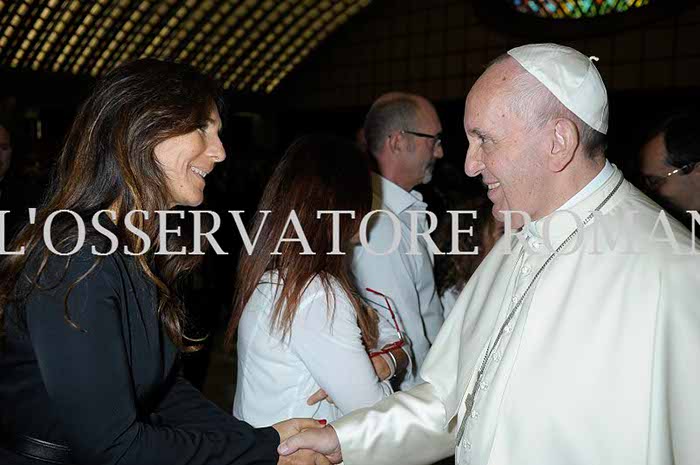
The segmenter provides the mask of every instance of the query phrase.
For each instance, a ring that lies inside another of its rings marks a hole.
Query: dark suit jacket
[[[279,436],[273,428],[256,429],[219,409],[179,375],[175,367],[177,350],[163,331],[156,312],[156,289],[137,268],[134,258],[116,253],[104,258],[90,274],[76,285],[69,295],[67,313],[80,330],[68,324],[64,316],[64,298],[70,284],[92,267],[97,259],[86,244],[71,260],[64,275],[66,259],[52,256],[49,268],[41,282],[50,289],[32,291],[26,307],[26,329],[11,307],[5,323],[8,334],[6,349],[0,353],[0,428],[71,447],[75,463],[84,464],[158,465],[197,464],[218,465],[276,464]]]

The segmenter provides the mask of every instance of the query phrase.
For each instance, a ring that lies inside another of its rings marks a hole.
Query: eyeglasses
[[[398,340],[384,347],[379,351],[375,351],[371,352],[370,356],[373,357],[378,356],[383,353],[386,353],[394,349],[403,347],[405,344],[404,336],[400,329],[395,315],[392,308],[388,297],[384,294],[370,288],[366,288],[367,291],[380,296],[384,298],[398,336]]]
[[[665,181],[669,178],[680,173],[681,175],[685,175],[690,173],[695,167],[697,163],[689,163],[666,174],[662,176],[649,175],[645,175],[641,176],[642,183],[647,191],[654,191],[658,190]]]
[[[418,137],[424,138],[433,139],[433,150],[435,150],[442,145],[442,140],[443,136],[442,131],[434,135],[429,134],[425,133],[408,130],[401,130],[400,133],[405,134],[409,134]]]

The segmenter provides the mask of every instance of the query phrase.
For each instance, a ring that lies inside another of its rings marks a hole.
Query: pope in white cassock
[[[464,126],[470,143],[464,168],[468,176],[482,176],[497,217],[503,219],[505,211],[528,213],[531,223],[512,213],[514,233],[503,236],[466,286],[420,371],[425,383],[346,416],[323,429],[304,432],[284,442],[279,449],[284,456],[300,448],[313,449],[347,465],[428,464],[455,453],[457,464],[611,465],[616,464],[700,464],[700,368],[700,251],[692,252],[691,236],[680,224],[660,213],[660,208],[624,179],[622,173],[604,157],[608,112],[605,86],[591,59],[570,48],[549,44],[518,47],[494,62],[473,86],[466,100]]]

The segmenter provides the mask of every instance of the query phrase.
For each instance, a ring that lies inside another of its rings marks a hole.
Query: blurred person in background
[[[409,355],[397,342],[397,330],[390,322],[379,318],[371,307],[366,306],[354,287],[350,271],[350,258],[346,253],[357,239],[360,222],[371,206],[370,176],[366,161],[359,149],[352,142],[325,135],[304,136],[292,144],[268,181],[257,211],[272,210],[268,218],[258,213],[249,231],[250,238],[261,232],[253,253],[242,250],[235,284],[236,294],[227,340],[232,344],[237,331],[237,349],[238,365],[233,414],[255,426],[271,424],[281,419],[300,416],[334,420],[354,410],[373,405],[393,392],[389,379],[409,366]],[[313,254],[303,254],[305,250],[290,227],[289,217],[293,211],[297,215],[299,224]],[[330,210],[353,211],[354,219],[345,213],[338,218],[338,237],[334,232],[334,221],[330,214],[318,214]],[[367,353],[381,347],[387,352],[372,357]]]
[[[386,302],[366,289],[370,288],[384,293],[399,317],[413,353],[413,370],[408,370],[400,385],[401,390],[410,388],[419,381],[417,373],[444,320],[442,307],[435,287],[432,252],[422,237],[418,239],[418,255],[410,255],[412,214],[415,218],[419,232],[427,231],[427,205],[414,187],[431,182],[434,165],[442,156],[442,126],[434,106],[422,96],[393,92],[382,96],[374,102],[365,119],[364,132],[367,150],[376,163],[378,171],[372,173],[373,209],[388,210],[400,219],[400,241],[398,247],[389,254],[379,255],[371,253],[363,247],[355,247],[353,254],[353,271],[358,289],[377,310],[388,318]],[[386,214],[374,214],[369,226],[369,249],[382,253],[391,249],[394,238],[394,224]]]
[[[691,113],[677,114],[668,118],[653,130],[648,140],[642,148],[640,155],[640,169],[642,177],[642,186],[647,193],[671,214],[691,229],[693,220],[688,211],[698,212],[700,208],[700,133],[700,113],[696,112]],[[695,234],[700,238],[700,226],[695,219]]]
[[[2,196],[1,186],[10,167],[12,159],[12,148],[10,132],[5,125],[0,124],[0,196]]]
[[[503,234],[504,222],[497,221],[491,213],[492,204],[486,199],[477,197],[451,203],[450,209],[465,212],[459,215],[459,222],[458,229],[464,231],[473,228],[471,233],[463,232],[459,234],[457,243],[453,244],[452,232],[454,216],[448,212],[443,215],[433,236],[437,246],[445,254],[436,256],[435,263],[435,277],[438,294],[441,300],[446,320],[459,295],[467,282],[483,260]],[[456,246],[460,252],[470,252],[478,248],[478,254],[464,254],[450,253]],[[476,216],[471,215],[466,211],[474,211]]]
[[[50,167],[53,160],[50,154],[56,152],[47,150],[40,141],[33,141],[29,148],[26,142],[27,134],[22,131],[22,125],[16,125],[2,124],[0,128],[0,211],[8,211],[4,217],[5,239],[6,244],[12,239],[19,228],[29,219],[28,208],[38,208],[46,190],[48,182]]]
[[[13,229],[13,220],[17,212],[15,211],[17,203],[17,198],[13,199],[12,191],[15,190],[10,187],[9,177],[8,175],[12,161],[13,150],[10,132],[7,125],[0,124],[0,211],[9,211],[2,218],[2,223],[0,226],[4,231],[4,237],[6,241],[11,234]]]

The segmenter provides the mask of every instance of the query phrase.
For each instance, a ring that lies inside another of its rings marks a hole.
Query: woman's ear
[[[548,166],[551,171],[556,172],[562,171],[571,161],[580,143],[580,138],[578,129],[574,122],[565,118],[559,118],[551,122],[551,149],[548,158]]]

